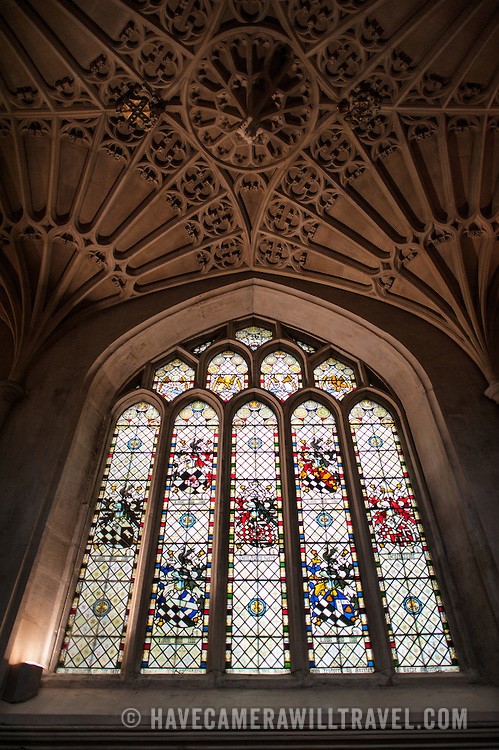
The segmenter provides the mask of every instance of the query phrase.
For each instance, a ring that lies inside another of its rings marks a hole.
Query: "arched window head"
[[[353,368],[340,362],[334,358],[330,357],[323,362],[314,369],[314,379],[316,387],[329,393],[339,399],[356,388],[356,383],[355,374]]]
[[[302,381],[301,366],[297,359],[292,355],[284,351],[278,350],[266,356],[262,362],[261,367],[261,388],[272,393],[278,398],[283,401],[293,394],[301,387]]]
[[[390,641],[395,667],[402,672],[434,671],[458,669],[457,662],[415,499],[412,490],[394,418],[383,405],[368,399],[359,402],[350,412],[350,422],[368,522],[381,592],[386,601],[385,614],[390,634]]]
[[[248,366],[246,360],[239,354],[233,351],[227,350],[218,354],[209,362],[207,370],[207,388],[220,396],[224,401],[228,401],[234,395],[248,386]]]
[[[206,664],[213,530],[218,442],[218,418],[213,408],[203,401],[195,401],[184,407],[177,417],[174,424],[153,581],[142,664],[142,672],[204,671]]]
[[[135,568],[142,538],[142,530],[148,502],[151,474],[154,461],[160,423],[159,412],[148,402],[139,402],[128,408],[121,414],[116,423],[97,501],[59,661],[58,670],[62,672],[111,672],[120,671],[127,629],[129,609],[135,575]]]
[[[155,371],[152,388],[169,401],[170,401],[187,390],[193,388],[194,384],[195,373],[192,367],[180,359],[177,358]]]

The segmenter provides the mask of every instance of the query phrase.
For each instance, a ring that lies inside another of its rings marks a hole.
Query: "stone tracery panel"
[[[197,68],[189,88],[187,102],[190,123],[201,144],[214,158],[234,167],[248,169],[272,166],[293,151],[313,125],[315,98],[313,85],[305,65],[287,43],[264,31],[256,33],[239,32],[213,44]]]

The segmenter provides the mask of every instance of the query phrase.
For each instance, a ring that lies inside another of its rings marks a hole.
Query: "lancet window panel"
[[[126,409],[117,420],[108,455],[100,492],[98,498],[58,664],[58,672],[120,672],[128,621],[130,601],[135,578],[137,558],[140,548],[160,425],[160,415],[156,408],[145,402],[139,402]]]
[[[231,671],[263,673],[278,673],[290,669],[288,622],[279,448],[279,434],[276,415],[268,406],[257,401],[250,401],[239,409],[234,416],[232,427],[230,527],[229,533],[227,635],[226,667]]]
[[[183,406],[174,424],[153,581],[142,664],[142,672],[160,671],[167,672],[187,671],[194,672],[205,671],[206,665],[214,515],[218,444],[218,418],[213,408],[205,402],[198,400]]]
[[[374,665],[372,655],[355,543],[335,419],[331,412],[321,403],[309,400],[296,407],[291,419],[294,465],[304,587],[310,666],[315,671],[347,673],[373,671]]]
[[[401,672],[453,671],[458,669],[457,660],[418,509],[411,485],[395,422],[390,412],[381,404],[365,398],[350,411],[350,422],[378,577],[385,605],[385,613],[395,668]]]

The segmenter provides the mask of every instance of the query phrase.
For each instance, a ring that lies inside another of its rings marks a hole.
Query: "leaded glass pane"
[[[289,670],[288,617],[284,563],[283,523],[278,442],[279,438],[276,416],[268,406],[252,400],[238,410],[233,420],[232,443],[228,602],[227,625],[227,668],[233,672],[277,673]]]
[[[202,353],[204,351],[212,344],[214,340],[209,340],[199,344],[192,349],[192,352],[197,355],[198,354]]]
[[[307,631],[309,638],[310,667],[312,671],[331,672],[368,672],[374,670],[356,551],[335,421],[334,417],[326,407],[314,401],[306,401],[294,411],[291,422],[293,443],[293,452],[304,586]]]
[[[274,336],[270,330],[257,326],[249,326],[236,332],[235,336],[237,340],[243,342],[253,350],[255,350],[260,346],[269,340]]]
[[[399,672],[458,671],[457,662],[415,499],[413,495],[396,427],[393,418],[384,406],[370,400],[363,400],[350,411],[350,421],[379,580],[381,588],[395,666]]]
[[[261,387],[266,390],[272,393],[283,401],[298,390],[302,385],[301,367],[297,359],[287,352],[281,351],[275,351],[265,357],[261,366]]]
[[[304,351],[308,353],[313,353],[317,350],[316,349],[315,347],[307,343],[297,339],[295,339],[295,343]]]
[[[209,605],[218,436],[218,418],[212,407],[201,401],[196,401],[183,408],[175,420],[166,485],[142,665],[142,672],[201,672],[205,670],[209,612]]]
[[[239,354],[232,351],[223,351],[215,356],[210,362],[208,366],[207,383],[207,388],[216,393],[225,401],[229,400],[235,394],[244,389],[248,386],[248,366],[244,358]]]
[[[333,358],[328,358],[314,369],[314,379],[316,387],[321,389],[340,399],[345,395],[353,390],[357,387],[354,370],[347,365]]]
[[[160,422],[159,412],[148,403],[140,402],[129,408],[119,417],[115,428],[85,552],[58,666],[59,672],[116,672],[120,670],[127,626],[129,608],[148,497]]]
[[[153,389],[169,401],[173,400],[177,396],[194,386],[194,382],[195,372],[188,364],[177,358],[155,372],[153,383]]]

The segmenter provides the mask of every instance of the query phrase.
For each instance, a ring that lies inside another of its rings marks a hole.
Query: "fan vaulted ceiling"
[[[428,320],[461,344],[492,382],[492,342],[499,283],[497,236],[497,134],[499,127],[499,35],[496,0],[79,0],[3,0],[1,5],[0,120],[1,189],[0,314],[15,341],[11,378],[22,373],[30,358],[65,321],[141,295],[199,279],[248,271],[304,278],[382,300]]]

